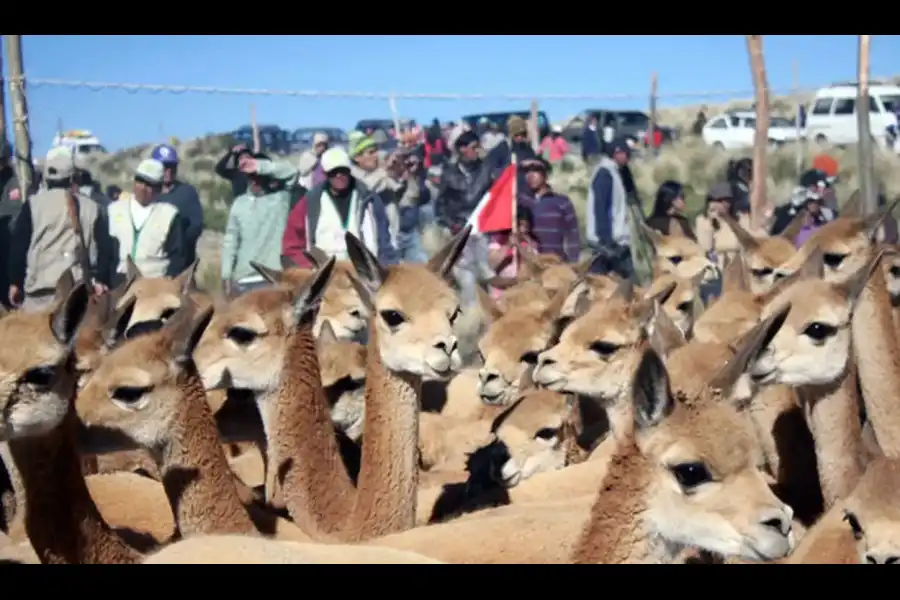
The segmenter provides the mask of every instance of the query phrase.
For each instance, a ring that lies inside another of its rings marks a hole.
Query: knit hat
[[[836,160],[832,157],[826,154],[819,154],[813,159],[812,168],[823,172],[828,176],[833,177],[837,176],[839,170],[839,166]]]
[[[333,147],[325,151],[321,157],[321,165],[324,172],[329,173],[334,170],[341,168],[349,170],[351,166],[350,158],[345,150],[339,147]]]
[[[507,121],[507,131],[509,136],[513,137],[517,135],[527,135],[527,123],[523,118],[513,114]]]
[[[624,152],[626,156],[630,156],[631,152],[631,146],[627,138],[621,137],[614,139],[610,146],[610,155],[614,155],[618,152]]]
[[[464,131],[457,136],[453,141],[453,145],[456,150],[458,150],[474,142],[479,141],[478,135],[472,131]]]
[[[353,132],[359,135],[352,135],[348,136],[348,143],[349,155],[354,158],[358,156],[370,148],[376,147],[377,145],[372,137],[358,132]]]
[[[140,181],[152,186],[160,185],[163,182],[165,167],[160,161],[150,158],[140,162],[135,172],[135,180]]]
[[[60,181],[68,179],[72,177],[76,170],[75,155],[73,147],[69,146],[58,146],[51,149],[47,155],[44,166],[44,176],[47,181]]]

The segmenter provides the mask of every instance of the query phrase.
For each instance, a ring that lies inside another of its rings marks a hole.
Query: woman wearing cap
[[[111,203],[108,208],[109,232],[117,249],[116,255],[117,261],[114,280],[121,280],[126,272],[127,258],[131,259],[143,275],[149,277],[174,277],[187,267],[185,239],[186,225],[177,208],[171,204],[156,201],[162,192],[165,167],[159,160],[147,159],[138,164],[134,177],[133,194],[129,199]]]
[[[569,151],[569,145],[562,135],[562,130],[560,126],[554,125],[548,135],[544,137],[539,147],[538,151],[541,156],[552,164],[555,165],[562,161],[564,157]]]

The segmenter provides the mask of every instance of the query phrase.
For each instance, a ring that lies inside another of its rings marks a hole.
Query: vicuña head
[[[331,411],[332,420],[336,429],[343,431],[351,440],[358,441],[362,435],[365,410],[365,387],[366,347],[358,343],[338,339],[330,324],[327,320],[322,326],[317,341],[321,380]]]
[[[749,272],[749,289],[754,294],[760,294],[769,290],[775,283],[777,269],[792,259],[797,252],[793,242],[805,222],[806,216],[805,210],[801,210],[794,218],[780,235],[756,238],[746,230],[736,221],[727,214],[719,218],[731,228],[743,250],[743,257]]]
[[[447,280],[468,239],[471,228],[466,227],[424,265],[409,264],[381,265],[369,249],[357,238],[350,233],[346,234],[347,250],[357,274],[352,281],[371,315],[369,328],[370,342],[375,341],[378,346],[368,349],[378,351],[385,368],[396,373],[407,373],[428,380],[448,380],[462,365],[453,324],[461,314],[458,297]]]
[[[673,273],[683,279],[692,280],[713,281],[718,275],[718,267],[708,259],[702,247],[695,241],[685,236],[677,223],[672,222],[670,226],[669,235],[665,235],[641,222],[641,226],[652,244],[656,255],[654,262],[654,272]]]
[[[836,381],[845,373],[851,357],[851,324],[853,312],[860,295],[879,262],[880,253],[847,279],[834,283],[823,280],[824,270],[821,251],[815,250],[803,267],[777,286],[784,289],[762,309],[762,317],[767,318],[788,303],[790,308],[773,332],[771,340],[765,345],[750,369],[751,378],[758,384],[785,384],[793,386],[830,384]]]
[[[0,339],[6,341],[0,353],[0,416],[0,440],[42,435],[59,425],[67,413],[76,385],[73,348],[78,329],[87,310],[90,294],[83,282],[76,283],[70,271],[66,271],[57,282],[54,301],[50,309],[34,312],[15,311],[0,317]]]
[[[117,430],[139,445],[154,451],[162,451],[174,434],[171,430],[177,415],[186,410],[183,386],[189,376],[196,376],[192,354],[213,315],[212,306],[199,310],[189,298],[185,298],[180,307],[159,330],[138,336],[121,344],[106,356],[77,398],[76,409],[80,419],[87,426],[97,425]]]
[[[854,490],[844,503],[844,521],[854,536],[861,564],[900,564],[900,509],[896,501],[900,494],[900,460],[883,457],[878,457],[871,462]]]
[[[116,302],[118,309],[133,296],[136,300],[128,326],[129,334],[156,330],[176,312],[185,298],[192,297],[194,301],[205,306],[210,305],[212,301],[203,294],[192,290],[194,283],[194,276],[200,259],[195,261],[176,277],[144,277],[131,259],[126,258],[126,280],[132,283]]]

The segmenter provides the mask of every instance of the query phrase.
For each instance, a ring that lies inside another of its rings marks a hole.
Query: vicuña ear
[[[684,334],[671,318],[661,304],[657,302],[654,306],[655,312],[655,317],[653,320],[653,330],[649,338],[650,345],[662,356],[667,356],[672,352],[686,344],[686,340]]]
[[[873,273],[877,271],[880,263],[885,253],[885,250],[878,250],[870,260],[853,274],[849,279],[839,285],[839,287],[854,308],[863,291],[866,287]]]
[[[783,278],[777,279],[772,287],[767,291],[757,296],[757,302],[762,305],[765,305],[791,286],[801,280],[810,278],[817,279],[821,279],[824,275],[824,254],[819,246],[815,246],[809,253],[804,261],[797,270]]]
[[[887,218],[893,211],[900,201],[900,198],[896,198],[892,203],[873,215],[868,216],[863,219],[863,227],[866,234],[870,241],[875,242],[877,236],[877,232]]]
[[[471,234],[472,226],[467,225],[458,233],[440,250],[430,258],[426,266],[429,270],[444,279],[449,277],[454,266],[459,259]]]
[[[840,207],[840,211],[839,213],[841,217],[855,218],[859,218],[863,216],[861,201],[861,194],[859,189],[855,189],[848,200]]]
[[[202,310],[198,310],[198,306],[187,296],[182,296],[182,305],[163,327],[172,332],[171,354],[177,363],[184,363],[191,359],[195,349],[212,319],[214,310],[211,305],[206,307]]]
[[[326,263],[320,268],[306,281],[299,286],[292,301],[291,312],[291,320],[294,328],[313,323],[317,314],[326,289],[333,273],[336,261],[335,257],[330,257]]]
[[[481,309],[485,316],[485,321],[489,324],[501,318],[504,314],[498,305],[488,293],[480,287],[476,287],[476,294]]]
[[[59,343],[68,346],[74,341],[80,326],[88,310],[90,298],[90,293],[84,281],[75,283],[71,270],[67,270],[60,278],[57,284],[56,295],[54,306],[50,315],[50,325],[52,333]]]
[[[746,267],[746,263],[742,256],[739,254],[730,258],[723,272],[723,276],[722,293],[731,292],[742,292],[749,291],[749,273]]]
[[[320,348],[333,344],[338,343],[338,338],[329,320],[323,320],[317,339],[317,346]]]
[[[807,213],[806,209],[801,209],[789,223],[785,229],[781,233],[779,236],[793,243],[795,239],[803,227],[806,221],[806,217]]]
[[[670,218],[668,224],[668,237],[686,237],[682,228],[678,221],[674,218]]]
[[[201,259],[197,258],[175,278],[181,294],[185,295],[196,286],[194,286],[196,271]]]
[[[303,251],[304,255],[315,268],[319,268],[325,264],[330,257],[324,250],[314,246],[308,250]]]
[[[634,297],[634,282],[629,278],[619,278],[616,289],[613,294],[613,297],[617,297],[630,303]]]
[[[721,221],[727,224],[732,231],[744,251],[752,251],[759,247],[759,241],[742,226],[729,215],[726,214],[719,217]]]
[[[663,361],[657,352],[651,347],[646,347],[634,376],[632,398],[635,427],[639,430],[650,429],[660,424],[671,414],[675,407],[675,402],[672,396],[668,373]]]
[[[137,298],[132,295],[126,299],[122,306],[116,307],[112,313],[103,323],[101,327],[103,344],[107,349],[111,349],[124,337],[136,306]],[[115,307],[114,303],[109,305]]]
[[[349,232],[345,232],[345,239],[349,257],[360,280],[371,292],[376,292],[384,283],[388,275],[388,270],[378,262],[377,257],[355,236]]]
[[[283,271],[271,268],[254,261],[250,261],[249,264],[255,270],[267,281],[272,284],[276,285],[281,283],[283,279]]]
[[[786,303],[743,335],[734,346],[735,354],[726,364],[712,379],[708,385],[711,389],[730,391],[739,379],[752,365],[762,350],[766,348],[782,327],[791,309],[790,303]]]
[[[639,225],[644,234],[650,242],[655,252],[659,247],[665,240],[665,236],[653,228],[648,225],[643,221],[639,221]]]

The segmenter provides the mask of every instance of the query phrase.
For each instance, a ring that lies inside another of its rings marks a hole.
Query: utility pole
[[[656,156],[657,149],[654,142],[655,138],[655,134],[657,127],[657,116],[656,112],[658,79],[656,72],[652,72],[651,75],[649,103],[649,127],[646,136],[647,142],[648,154],[651,158]]]
[[[253,144],[253,152],[256,153],[260,152],[260,135],[258,126],[256,118],[256,113],[255,106],[252,102],[250,105],[250,117],[252,134]]]
[[[15,138],[15,155],[16,170],[20,191],[20,196],[24,201],[32,188],[32,145],[29,131],[24,64],[21,40],[21,35],[9,35],[5,37],[7,55],[9,62],[9,85],[13,111],[13,122]]]
[[[4,76],[2,46],[0,46],[0,131],[2,131],[2,139],[6,140],[8,136],[6,118],[6,99],[5,94],[6,84]]]
[[[796,113],[795,118],[797,142],[796,143],[796,168],[798,179],[802,173],[804,157],[804,145],[801,140],[802,128],[800,117],[802,102],[800,98],[799,70],[798,62],[795,58],[792,65],[793,77],[793,88],[796,99]]]
[[[755,93],[756,115],[756,125],[753,152],[752,185],[750,202],[751,206],[751,222],[754,229],[759,229],[762,225],[766,202],[766,164],[768,145],[769,113],[769,97],[763,50],[763,40],[761,35],[747,35],[746,40],[750,62]]]
[[[870,41],[871,35],[858,35],[858,90],[856,103],[858,135],[858,156],[859,186],[864,215],[874,214],[878,209],[874,178],[873,163],[873,144],[869,114]]]

